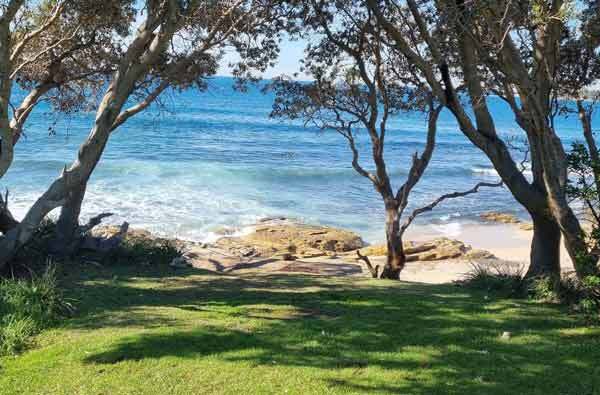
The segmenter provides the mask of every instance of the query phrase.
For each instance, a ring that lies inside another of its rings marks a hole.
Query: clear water
[[[345,140],[334,132],[322,132],[299,123],[269,119],[273,97],[262,94],[258,87],[246,93],[234,92],[230,78],[214,78],[207,92],[189,91],[172,96],[166,103],[169,113],[155,109],[138,115],[114,134],[102,160],[92,178],[84,205],[84,217],[107,211],[115,212],[112,222],[128,221],[135,227],[141,227],[163,234],[198,240],[210,239],[223,230],[236,231],[267,216],[287,216],[310,222],[342,227],[357,231],[367,240],[373,242],[382,239],[383,209],[381,200],[368,180],[357,175],[351,167],[351,156]],[[12,208],[17,216],[22,216],[34,200],[75,156],[93,121],[93,114],[82,114],[66,118],[54,115],[42,106],[32,117],[25,131],[26,137],[19,142],[13,167],[0,183],[0,187],[10,189]],[[427,203],[440,194],[450,191],[469,189],[480,180],[495,181],[497,177],[489,162],[459,131],[451,115],[445,111],[440,118],[437,148],[426,175],[411,197],[412,207]],[[420,219],[416,224],[451,231],[463,223],[477,221],[479,213],[491,210],[510,212],[523,216],[524,212],[505,189],[494,188],[465,198],[448,201]],[[385,153],[393,183],[397,186],[404,180],[412,153],[423,148],[426,121],[422,114],[406,114],[395,118],[389,127]],[[500,100],[491,100],[501,134],[523,138],[509,110]],[[562,138],[569,141],[580,135],[577,117],[560,119],[558,125]],[[370,167],[368,145],[364,134],[361,140],[364,166]],[[48,126],[55,121],[56,134],[49,135]]]

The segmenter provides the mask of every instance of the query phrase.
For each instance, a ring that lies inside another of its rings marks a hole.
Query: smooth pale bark
[[[54,253],[61,255],[69,255],[75,252],[82,236],[80,231],[79,220],[84,197],[89,179],[81,180],[81,184],[73,190],[62,207],[60,215],[57,224],[56,235],[52,243],[52,249]],[[113,123],[111,133],[125,122],[131,117],[144,110],[153,103],[156,99],[169,85],[168,81],[163,81],[143,100],[137,104],[120,113]]]
[[[134,91],[136,83],[147,71],[164,50],[173,35],[176,21],[174,17],[177,7],[171,2],[168,18],[159,19],[151,15],[140,27],[134,39],[129,46],[120,63],[111,83],[98,107],[94,125],[87,138],[80,147],[77,159],[55,180],[41,197],[31,207],[20,224],[5,234],[0,240],[0,270],[14,257],[14,255],[31,237],[41,222],[50,211],[67,203],[72,194],[81,191],[81,187],[85,185],[99,161],[109,139],[113,126],[129,96]],[[153,32],[162,24],[162,30],[157,33]]]
[[[538,153],[532,151],[532,169],[537,182],[529,183],[504,141],[497,135],[493,119],[486,104],[486,95],[483,90],[478,68],[477,43],[472,42],[473,36],[463,31],[470,25],[467,20],[457,21],[456,29],[459,33],[459,66],[462,70],[464,79],[475,117],[473,121],[456,95],[450,73],[447,59],[443,58],[435,40],[433,40],[415,1],[408,1],[409,9],[416,22],[420,33],[431,52],[432,59],[426,59],[412,48],[400,29],[386,17],[378,2],[374,0],[367,0],[367,5],[393,40],[396,48],[412,64],[420,71],[435,95],[454,115],[463,134],[488,157],[504,183],[516,199],[529,212],[550,211],[544,184],[542,166]],[[559,241],[555,237],[543,242],[544,232],[538,227],[533,229],[535,243],[546,248],[546,254],[531,254],[531,265],[534,269],[545,266],[547,258],[552,262],[559,261]],[[516,68],[520,59],[508,35],[501,54],[493,60],[512,65]],[[517,121],[526,130],[532,126],[524,124],[530,120],[521,112],[515,110],[517,105],[512,94],[512,87],[506,90]],[[530,139],[530,146],[534,151],[538,142]],[[437,67],[441,70],[441,82],[434,71]],[[520,75],[521,80],[527,82],[530,77]],[[554,217],[554,229],[558,222]]]
[[[79,218],[86,187],[86,183],[80,184],[72,189],[64,205],[62,206],[60,215],[56,225],[56,234],[51,244],[51,251],[56,254],[64,256],[71,255],[77,250],[80,237],[79,230]]]

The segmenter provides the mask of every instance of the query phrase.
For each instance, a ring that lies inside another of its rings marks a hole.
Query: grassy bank
[[[77,312],[56,329],[46,331],[36,337],[36,347],[19,356],[0,358],[0,394],[220,394],[305,393],[500,394],[600,394],[600,329],[587,327],[554,306],[519,300],[499,300],[454,286],[438,286],[380,281],[292,276],[258,276],[239,278],[213,275],[197,271],[175,270],[165,266],[125,266],[102,268],[89,266],[73,268],[59,279],[66,287],[66,296],[76,300]],[[512,334],[508,340],[500,337],[505,330]]]

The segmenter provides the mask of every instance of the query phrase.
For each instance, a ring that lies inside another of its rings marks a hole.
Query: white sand
[[[473,263],[484,264],[503,265],[508,266],[516,270],[520,268],[526,270],[529,263],[530,246],[533,232],[520,229],[519,224],[473,224],[460,226],[451,238],[460,240],[476,249],[486,250],[494,254],[499,259],[494,261],[482,260],[475,262],[470,262],[462,260],[453,260],[434,262],[410,262],[402,273],[402,279],[406,281],[413,281],[429,283],[442,283],[454,281],[463,277],[465,273],[471,270]],[[407,238],[411,240],[421,241],[439,237],[447,237],[447,235],[433,227],[415,227]],[[563,245],[561,245],[561,267],[563,271],[573,271],[572,263]]]
[[[503,265],[512,269],[526,271],[529,261],[529,250],[533,232],[520,229],[518,224],[475,224],[459,226],[454,234],[449,235],[432,226],[413,227],[406,236],[406,240],[423,241],[441,237],[448,237],[462,241],[475,249],[487,250],[499,259],[481,259],[469,261],[459,259],[423,262],[408,262],[401,275],[403,281],[427,283],[447,283],[461,279],[473,268],[472,264],[489,265]],[[357,261],[354,253],[341,254],[334,258],[322,257],[303,259],[290,262],[273,259],[251,259],[241,262],[237,259],[231,259],[211,249],[201,250],[196,251],[199,255],[193,264],[196,267],[228,274],[258,273],[281,273],[290,272],[339,276],[371,276],[364,264]],[[572,264],[563,246],[561,253],[562,271],[573,271]],[[386,257],[371,257],[372,264],[383,266]]]

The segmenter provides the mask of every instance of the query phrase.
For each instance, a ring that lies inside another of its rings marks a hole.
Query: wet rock
[[[496,212],[488,212],[480,214],[481,218],[487,221],[500,223],[511,224],[516,224],[521,222],[515,215],[507,213]]]
[[[489,259],[494,258],[492,254],[486,251],[480,250],[474,250],[469,246],[460,241],[446,238],[440,238],[425,242],[404,242],[404,249],[408,262],[417,261],[431,261],[453,259],[459,258],[472,259]],[[384,256],[388,253],[385,245],[375,245],[360,249],[361,255],[374,256]]]

